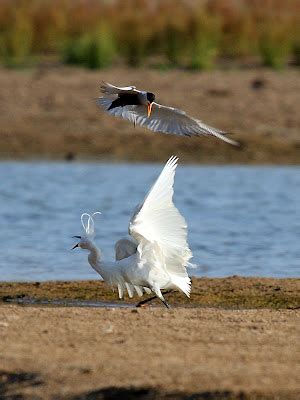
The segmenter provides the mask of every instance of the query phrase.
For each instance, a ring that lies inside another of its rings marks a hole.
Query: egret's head
[[[74,238],[79,239],[79,242],[73,246],[72,250],[78,247],[79,248],[86,249],[90,249],[94,238],[95,236],[94,221],[93,217],[98,214],[102,214],[100,212],[96,212],[91,215],[84,212],[81,216],[81,222],[85,232],[84,235],[80,236],[73,236]]]
[[[77,236],[73,236],[73,238],[79,239],[79,242],[73,246],[72,250],[78,247],[79,248],[85,249],[89,249],[91,244],[91,240],[88,238],[84,236],[79,236],[75,235]]]
[[[147,103],[148,101],[147,108],[147,114],[148,118],[150,117],[152,109],[153,103],[155,100],[155,95],[153,93],[149,92],[147,92]]]

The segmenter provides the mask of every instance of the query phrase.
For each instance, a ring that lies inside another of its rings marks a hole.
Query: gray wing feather
[[[114,85],[104,82],[102,82],[100,88],[102,92],[102,93],[110,95],[117,95],[121,93],[128,93],[137,92],[135,86],[122,87],[118,87]]]
[[[110,110],[108,110],[112,102],[112,99],[107,97],[101,97],[97,99],[97,104],[104,108],[109,114],[118,117],[129,120],[130,122],[135,123],[136,123],[136,117],[135,106],[131,106],[117,107]]]
[[[202,121],[189,116],[182,110],[171,107],[164,106],[157,103],[153,103],[152,112],[150,118],[147,117],[146,112],[142,106],[138,106],[141,108],[139,114],[141,114],[141,118],[137,118],[137,123],[155,132],[163,132],[169,134],[174,134],[180,136],[188,136],[211,135],[219,138],[230,144],[237,145],[237,142],[234,141],[225,136],[226,132],[215,128],[205,124]]]
[[[136,253],[137,249],[137,243],[131,238],[121,238],[115,245],[115,251],[116,261],[121,260],[130,256]]]

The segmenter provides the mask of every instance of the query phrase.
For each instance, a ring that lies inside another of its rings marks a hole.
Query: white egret
[[[155,95],[150,92],[138,90],[134,86],[122,87],[118,87],[108,83],[102,82],[101,89],[105,96],[97,98],[97,103],[102,107],[110,114],[114,116],[120,117],[134,123],[134,125],[138,124],[155,132],[160,132],[168,134],[174,134],[178,136],[196,136],[207,135],[214,136],[224,141],[233,145],[239,145],[236,141],[230,139],[226,136],[226,132],[207,125],[200,120],[192,117],[188,115],[182,110],[162,105],[155,102]]]
[[[178,158],[172,156],[167,162],[161,173],[142,203],[138,205],[129,223],[129,232],[132,239],[121,239],[115,244],[116,260],[111,262],[102,259],[100,250],[96,245],[94,241],[95,234],[94,217],[97,213],[90,215],[86,213],[82,214],[81,220],[85,233],[81,236],[74,236],[80,240],[73,248],[78,247],[89,251],[88,260],[93,269],[98,272],[107,283],[118,288],[119,298],[123,298],[125,288],[131,298],[136,291],[138,296],[152,292],[168,307],[169,307],[162,293],[163,289],[173,289],[181,291],[189,298],[191,289],[191,282],[186,267],[193,265],[188,262],[193,257],[187,242],[187,225],[183,217],[173,203],[173,187]]]

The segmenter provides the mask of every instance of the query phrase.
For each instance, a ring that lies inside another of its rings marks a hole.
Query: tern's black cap
[[[150,103],[154,102],[155,98],[155,95],[153,93],[149,92],[147,92],[147,99]]]

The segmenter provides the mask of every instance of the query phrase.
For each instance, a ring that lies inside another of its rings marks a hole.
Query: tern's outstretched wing
[[[122,87],[118,87],[114,85],[104,82],[102,82],[100,87],[102,92],[103,93],[109,95],[118,95],[124,93],[134,93],[138,92],[135,86]]]
[[[137,250],[139,254],[141,267],[145,264],[152,269],[162,269],[169,274],[174,284],[188,296],[190,293],[190,280],[188,276],[186,268],[192,255],[187,242],[187,225],[183,217],[172,202],[174,177],[178,159],[174,156],[169,159],[160,175],[150,191],[131,219],[129,226],[129,232],[138,243]]]
[[[157,103],[153,103],[152,111],[149,119],[147,116],[147,110],[140,106],[137,112],[138,116],[135,122],[155,132],[163,132],[169,134],[174,134],[180,136],[188,136],[211,135],[219,138],[230,144],[237,145],[237,142],[234,141],[225,136],[226,132],[217,129],[203,123],[203,122],[188,115],[182,110],[171,107],[164,106]]]

